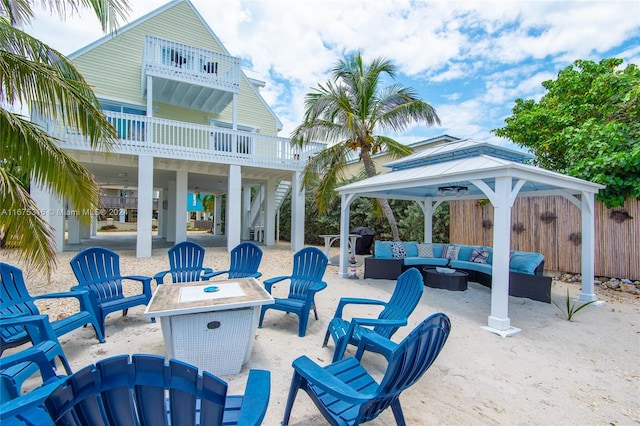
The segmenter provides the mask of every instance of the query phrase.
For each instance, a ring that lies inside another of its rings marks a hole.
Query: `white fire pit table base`
[[[160,317],[161,325],[167,356],[184,361],[219,376],[237,374],[250,357],[257,328],[261,306],[274,301],[261,284],[254,279],[242,279],[240,280],[159,285],[145,312],[145,317]],[[204,292],[209,287],[218,287],[214,292]]]

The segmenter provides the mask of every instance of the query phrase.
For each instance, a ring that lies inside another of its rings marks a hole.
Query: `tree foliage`
[[[26,105],[42,117],[56,121],[88,138],[92,147],[102,146],[106,150],[116,139],[116,131],[104,116],[94,92],[69,60],[59,52],[21,30],[19,26],[28,23],[34,16],[33,6],[40,6],[63,18],[85,7],[93,9],[103,29],[115,29],[117,23],[129,10],[126,0],[68,0],[37,2],[33,0],[1,0],[0,5],[0,234],[8,246],[16,247],[23,258],[37,269],[51,271],[56,262],[52,229],[30,195],[29,188],[31,183],[51,190],[81,213],[79,218],[88,224],[89,214],[99,206],[99,191],[90,172],[58,146],[57,139],[16,111]]]
[[[379,134],[385,131],[402,131],[414,122],[430,125],[440,122],[434,108],[419,98],[415,91],[398,83],[382,87],[384,77],[394,79],[398,69],[386,58],[377,58],[366,64],[359,51],[337,61],[332,71],[331,80],[319,86],[305,96],[305,114],[303,122],[292,132],[292,144],[300,146],[315,141],[326,141],[329,146],[309,159],[304,171],[304,184],[306,188],[313,182],[318,182],[312,198],[318,212],[323,213],[328,210],[330,201],[334,195],[335,189],[343,183],[345,178],[345,169],[353,159],[361,160],[364,170],[362,177],[372,177],[378,173],[370,156],[384,150],[392,159],[411,154],[412,149],[387,136]],[[376,200],[390,225],[394,240],[400,239],[396,219],[386,199]]]
[[[640,70],[634,63],[622,68],[622,59],[610,58],[598,62],[580,60],[560,71],[556,80],[543,81],[542,85],[547,91],[540,101],[516,99],[512,115],[505,120],[506,126],[493,130],[496,135],[510,139],[520,146],[530,149],[536,156],[536,164],[544,168],[605,185],[605,189],[596,196],[609,207],[621,206],[626,198],[640,198]]]

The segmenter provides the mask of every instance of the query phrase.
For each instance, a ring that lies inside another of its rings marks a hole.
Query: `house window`
[[[139,141],[144,141],[145,137],[145,123],[143,119],[138,120],[129,118],[109,118],[109,120],[115,127],[118,133],[118,138]],[[146,109],[140,107],[115,103],[111,101],[101,101],[101,106],[104,111],[109,111],[146,117]]]

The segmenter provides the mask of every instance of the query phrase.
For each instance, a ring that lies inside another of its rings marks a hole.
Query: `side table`
[[[423,278],[426,286],[433,288],[438,288],[453,291],[463,291],[467,290],[468,284],[468,273],[456,270],[454,273],[440,273],[435,268],[429,267],[423,267],[422,272]]]

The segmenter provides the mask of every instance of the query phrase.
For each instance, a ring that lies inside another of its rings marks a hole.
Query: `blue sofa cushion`
[[[393,242],[383,241],[375,241],[374,248],[375,257],[381,259],[393,259],[392,250],[392,246]]]
[[[458,253],[457,260],[470,261],[472,253],[472,251],[478,247],[474,246],[464,245],[459,245],[460,248]]]
[[[418,251],[417,242],[405,242],[403,243],[406,253],[406,257],[417,257],[418,255]]]
[[[458,269],[471,270],[483,273],[488,275],[492,275],[492,265],[478,263],[466,261],[456,260],[452,260],[449,265],[450,268]]]
[[[418,266],[422,265],[427,266],[445,266],[449,263],[448,259],[441,258],[411,257],[406,257],[404,260],[404,266]]]
[[[536,269],[544,259],[544,255],[540,253],[514,251],[511,256],[509,266],[510,270],[511,270],[528,274],[534,274]]]

